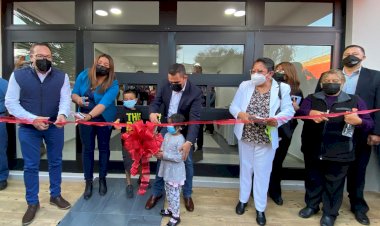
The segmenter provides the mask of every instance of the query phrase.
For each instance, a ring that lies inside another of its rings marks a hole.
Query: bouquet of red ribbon
[[[127,125],[128,127],[127,132],[122,135],[123,145],[126,150],[128,150],[131,155],[133,162],[131,169],[131,175],[135,176],[138,172],[139,167],[141,162],[142,173],[141,178],[141,182],[138,191],[138,195],[144,195],[149,184],[149,174],[150,176],[149,160],[152,156],[158,152],[160,148],[163,141],[163,138],[161,134],[155,132],[156,125],[150,122],[145,123],[141,120],[131,125]]]

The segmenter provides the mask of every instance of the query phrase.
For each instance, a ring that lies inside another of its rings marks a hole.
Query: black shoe
[[[333,226],[336,218],[332,216],[324,215],[323,215],[320,221],[320,225],[323,226]]]
[[[177,217],[171,216],[171,218],[167,224],[167,226],[174,226],[178,225],[181,221],[180,217]]]
[[[270,194],[270,197],[276,204],[281,206],[282,204],[283,206],[283,200],[281,196],[282,195],[276,196],[271,196]]]
[[[257,214],[256,219],[257,224],[261,226],[266,224],[266,219],[265,214],[266,213],[262,212],[256,210],[256,216]]]
[[[299,212],[299,216],[303,218],[308,218],[317,213],[320,210],[315,210],[315,209],[308,207],[306,207],[302,209]]]
[[[357,211],[353,214],[355,214],[355,219],[361,224],[365,225],[369,225],[370,223],[370,221],[367,215],[365,215],[367,214],[359,211]]]
[[[99,178],[99,193],[102,197],[103,196],[107,193],[107,188],[106,179],[105,177],[103,178]]]
[[[246,206],[247,206],[247,203],[243,203],[239,201],[236,207],[236,214],[240,215],[244,214]]]
[[[169,216],[171,217],[172,216],[172,212],[170,210],[166,209],[161,209],[160,214],[162,216],[166,216],[164,217]]]
[[[7,185],[7,180],[3,180],[5,181],[0,181],[0,191],[6,189]]]
[[[86,183],[85,189],[83,195],[84,199],[87,200],[92,196],[93,182],[92,180],[87,180]]]
[[[56,197],[50,197],[50,204],[53,205],[57,206],[60,209],[65,210],[71,208],[71,204],[60,195]]]
[[[133,185],[129,184],[131,185],[127,185],[126,190],[127,198],[133,198],[134,194],[133,189]]]

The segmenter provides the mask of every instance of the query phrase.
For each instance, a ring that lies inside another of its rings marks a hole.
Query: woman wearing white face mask
[[[259,58],[254,62],[251,72],[251,80],[243,81],[240,85],[229,109],[231,114],[237,119],[248,121],[256,119],[264,119],[259,123],[240,123],[235,125],[234,133],[238,139],[240,166],[240,190],[239,201],[236,207],[236,213],[240,215],[244,213],[246,206],[248,202],[252,186],[252,176],[254,173],[253,188],[254,201],[257,215],[256,220],[257,224],[262,225],[266,225],[266,220],[264,212],[267,204],[267,194],[273,159],[279,142],[277,128],[288,121],[295,114],[290,95],[290,86],[284,83],[278,83],[272,79],[274,72],[274,62],[268,58]]]

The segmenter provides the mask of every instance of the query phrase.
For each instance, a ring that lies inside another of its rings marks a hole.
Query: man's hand
[[[152,123],[156,123],[159,124],[160,122],[158,119],[160,115],[160,113],[151,113],[149,116],[149,118]]]
[[[58,114],[56,121],[54,123],[56,127],[60,128],[64,127],[66,120],[66,116],[61,114],[59,116]]]
[[[373,135],[369,135],[367,141],[368,145],[379,145],[380,143],[380,137],[379,135],[375,135],[371,134]]]
[[[42,131],[43,130],[47,130],[49,126],[48,122],[46,121],[50,118],[48,117],[37,117],[33,122],[33,126],[38,130]]]
[[[157,159],[162,159],[163,157],[163,151],[161,150],[154,155]]]
[[[181,150],[182,154],[182,159],[185,161],[187,158],[189,154],[192,144],[190,142],[186,141],[182,146],[180,150]]]
[[[354,125],[358,125],[362,124],[362,119],[357,115],[359,114],[355,113],[359,109],[353,108],[351,114],[344,115],[344,120],[347,124]]]
[[[312,120],[316,123],[320,123],[324,121],[328,121],[328,118],[321,116],[322,117],[313,118]],[[311,110],[309,114],[309,116],[320,115],[325,114],[327,113],[315,110]]]

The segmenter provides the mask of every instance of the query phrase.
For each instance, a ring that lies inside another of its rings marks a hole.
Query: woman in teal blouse
[[[114,69],[114,63],[112,57],[106,54],[103,54],[97,57],[91,68],[85,70],[78,75],[72,93],[72,101],[78,105],[83,117],[81,120],[96,122],[113,122],[115,118],[116,112],[115,100],[119,91]],[[97,140],[99,152],[99,194],[103,196],[107,193],[106,177],[107,173],[107,169],[110,153],[110,147],[109,147],[111,132],[111,127],[107,126],[95,126],[79,125],[79,129],[82,145],[84,178],[86,182],[84,194],[84,199],[89,199],[92,195],[92,189],[94,160],[95,136]]]

